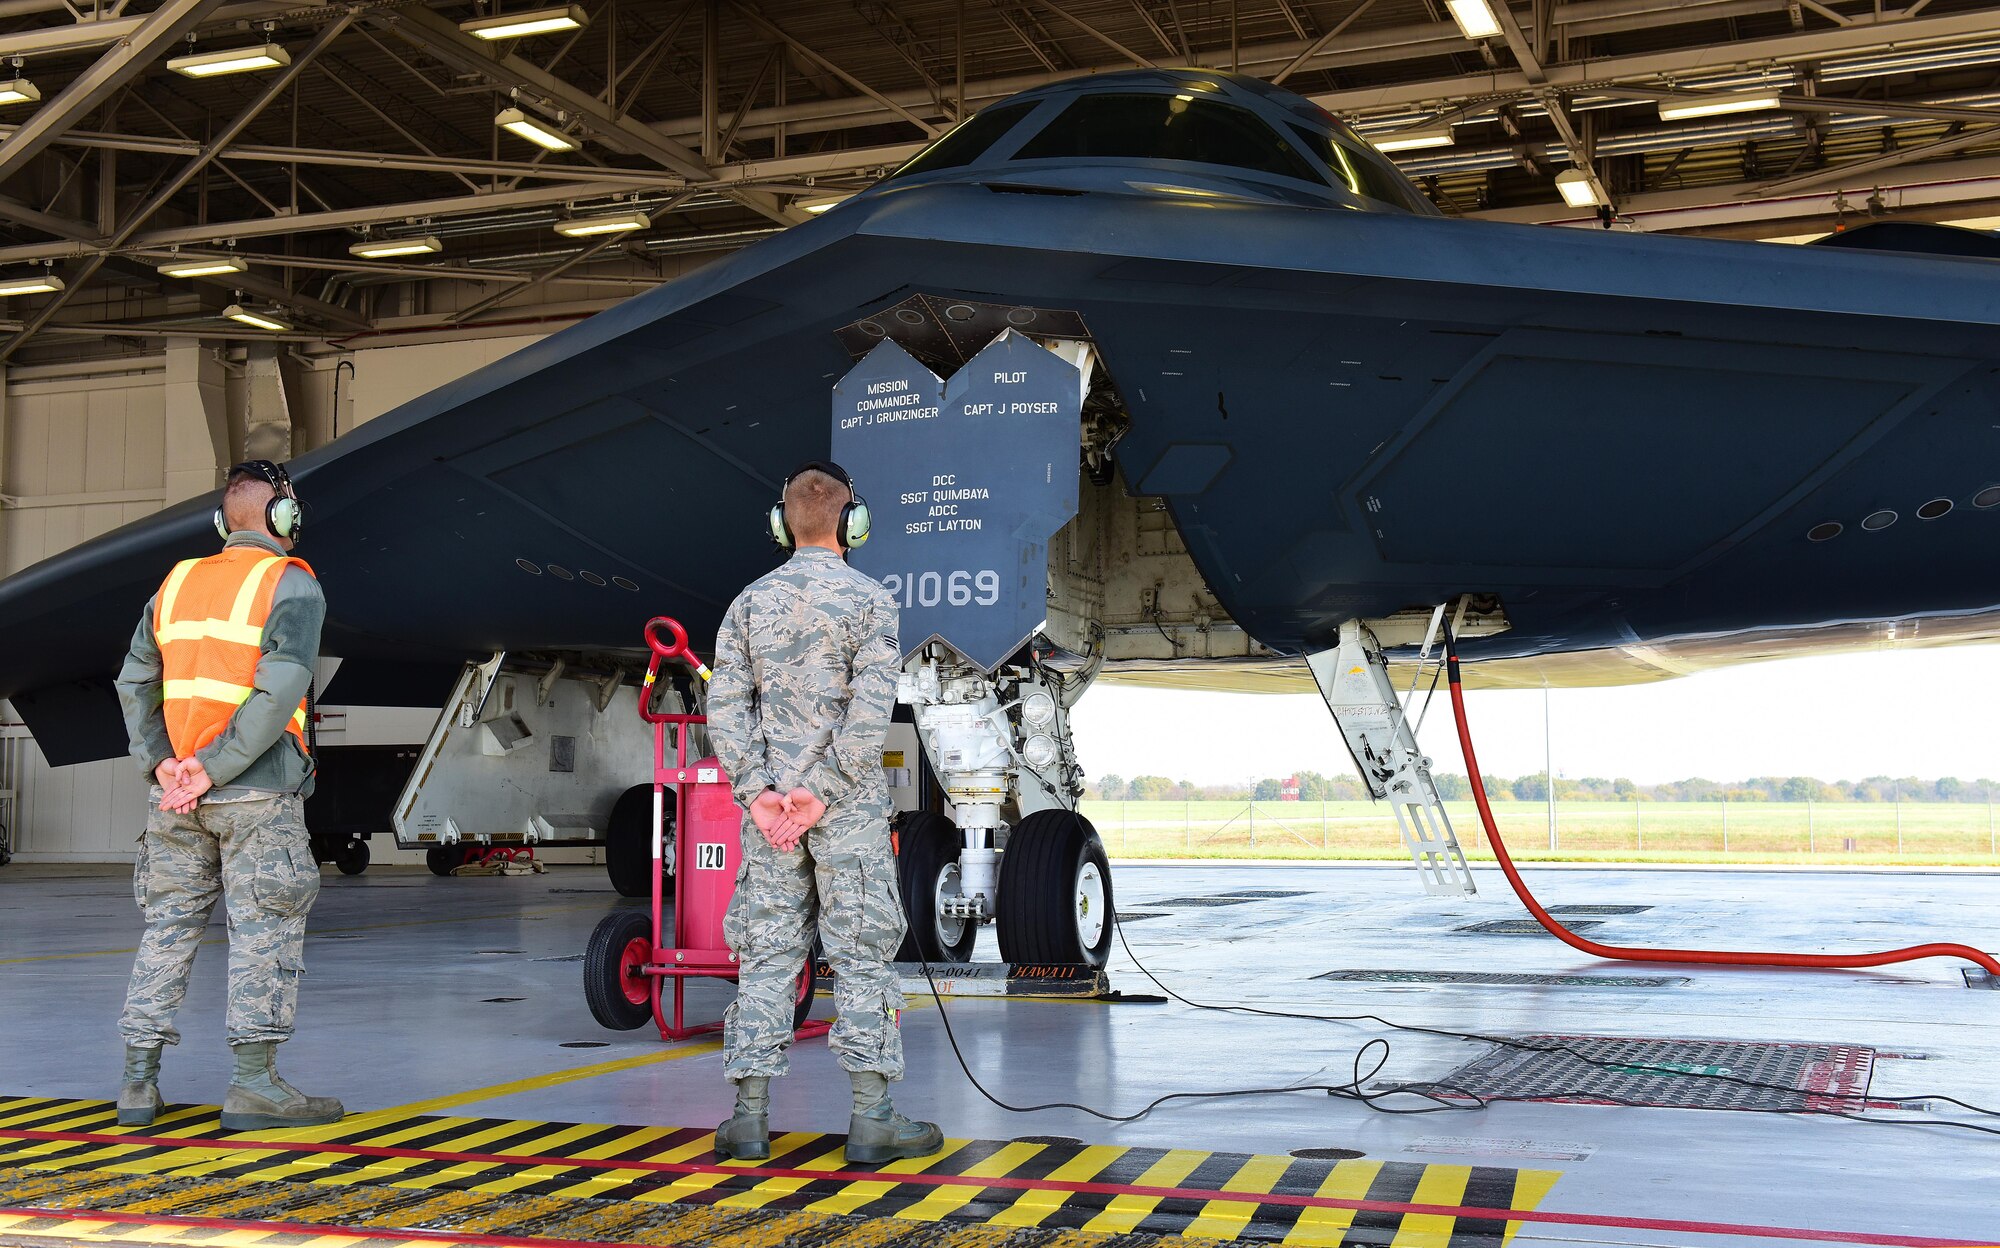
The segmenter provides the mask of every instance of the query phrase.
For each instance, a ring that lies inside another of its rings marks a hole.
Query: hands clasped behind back
[[[806,833],[822,819],[826,812],[826,803],[801,785],[782,795],[775,790],[767,790],[752,801],[750,813],[754,824],[773,848],[785,853],[795,849]]]

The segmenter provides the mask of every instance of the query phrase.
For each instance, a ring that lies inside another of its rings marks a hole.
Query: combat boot
[[[224,1099],[220,1121],[223,1129],[239,1131],[324,1125],[339,1121],[345,1113],[341,1103],[335,1098],[306,1096],[277,1075],[274,1062],[276,1045],[271,1042],[255,1042],[231,1046],[236,1067]]]
[[[724,1159],[743,1160],[764,1160],[770,1157],[768,1118],[768,1077],[750,1076],[736,1081],[737,1092],[734,1116],[717,1128],[715,1135],[715,1152]]]
[[[117,1121],[119,1125],[134,1126],[150,1125],[163,1105],[157,1086],[162,1050],[159,1046],[146,1047],[127,1045],[125,1049],[125,1062],[123,1080],[117,1099]]]
[[[876,1072],[851,1072],[853,1106],[845,1149],[845,1160],[856,1163],[876,1163],[929,1156],[942,1151],[943,1139],[940,1129],[933,1123],[912,1120],[896,1112],[888,1097],[886,1077]]]

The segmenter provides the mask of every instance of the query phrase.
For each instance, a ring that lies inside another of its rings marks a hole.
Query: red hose
[[[1567,929],[1536,900],[1521,878],[1500,835],[1483,783],[1468,725],[1455,642],[1448,638],[1447,663],[1450,695],[1470,786],[1484,827],[1499,865],[1519,898],[1544,930],[1582,953],[1605,959],[1669,963],[1827,968],[1866,968],[1932,957],[1954,957],[1970,961],[2000,980],[2000,962],[1985,952],[1957,943],[1933,943],[1869,954],[1842,955],[1690,950],[1610,946],[1586,939]]]

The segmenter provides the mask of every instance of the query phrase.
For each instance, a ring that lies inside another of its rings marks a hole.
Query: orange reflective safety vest
[[[276,588],[286,568],[296,566],[312,576],[311,566],[296,558],[272,554],[257,546],[233,546],[205,559],[182,561],[167,577],[155,601],[153,632],[162,657],[164,718],[176,757],[187,758],[217,738],[252,693],[264,635]],[[307,705],[303,700],[286,728],[305,751]]]

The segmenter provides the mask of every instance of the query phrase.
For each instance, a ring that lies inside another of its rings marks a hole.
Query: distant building
[[[1284,779],[1281,783],[1280,800],[1295,802],[1300,800],[1301,785],[1300,778],[1295,775]]]

